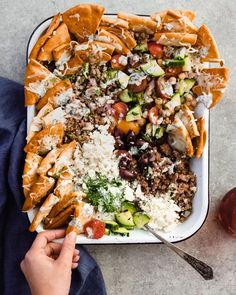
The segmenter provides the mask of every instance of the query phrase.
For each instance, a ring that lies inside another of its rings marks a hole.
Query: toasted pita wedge
[[[37,59],[40,61],[52,61],[53,59],[53,55],[52,53],[55,48],[63,44],[67,43],[71,41],[70,35],[67,27],[65,23],[62,23],[53,33],[52,35],[41,48],[38,55]]]
[[[45,43],[48,39],[49,38],[51,37],[53,33],[57,28],[60,24],[60,21],[61,17],[60,13],[53,17],[53,18],[51,22],[49,27],[44,35],[39,38],[32,50],[30,54],[30,59],[37,59],[38,55],[39,52],[41,48]]]
[[[204,149],[205,144],[206,142],[207,136],[205,128],[205,121],[203,117],[199,118],[198,117],[197,123],[198,129],[200,134],[198,138],[197,139],[197,145],[195,154],[196,158],[200,158]]]
[[[95,34],[100,22],[105,9],[101,6],[96,4],[80,4],[70,9],[63,13],[63,21],[65,22],[68,27],[69,31],[75,35],[79,42],[82,42],[88,40],[89,35]]]
[[[60,148],[55,148],[51,150],[41,162],[40,165],[37,170],[37,173],[41,175],[46,175],[47,173],[52,167],[56,161],[56,160],[60,154],[61,150]]]
[[[66,233],[67,234],[71,232],[72,231],[77,232],[75,233],[80,234],[84,232],[83,229],[84,225],[93,217],[94,213],[94,211],[93,206],[92,206],[89,204],[82,201],[78,201],[78,203],[75,208],[74,215],[67,228]]]
[[[213,58],[218,59],[220,59],[220,54],[218,50],[216,42],[214,38],[209,30],[206,25],[202,25],[198,30],[197,36],[198,34],[198,36],[196,44],[198,46],[206,47],[208,49],[208,53],[206,57],[203,58],[203,61],[208,61],[208,60]]]
[[[218,82],[217,85],[214,85],[213,89],[225,88],[227,86],[229,78],[229,68],[225,68],[221,67],[223,68],[207,68],[202,70],[202,72],[216,77],[217,80],[218,78]]]
[[[151,19],[158,22],[158,21],[161,17],[161,20],[167,21],[169,20],[168,17],[171,19],[175,18],[176,19],[183,19],[181,18],[186,17],[191,21],[195,20],[196,14],[194,11],[190,10],[163,10],[165,11],[158,12],[151,15]]]
[[[122,42],[120,38],[119,38],[115,35],[114,34],[102,29],[101,30],[100,29],[96,38],[96,40],[101,42],[110,43],[114,46],[115,46],[115,51],[119,52],[117,53],[130,54],[130,51],[126,45]]]
[[[165,32],[167,33],[155,33],[154,36],[155,39],[159,44],[171,46],[184,46],[193,45],[195,44],[197,40],[197,36],[196,34],[182,33],[175,33],[169,32],[171,33]]]
[[[52,169],[49,170],[48,175],[53,176],[57,175],[64,167],[70,166],[76,146],[76,141],[73,141],[68,144],[63,145],[61,148],[61,152],[54,165]]]
[[[69,79],[64,79],[66,80],[62,80],[53,87],[46,92],[44,96],[40,99],[36,106],[36,109],[39,110],[42,108],[49,102],[54,108],[65,104],[71,97],[73,93],[72,87],[71,83]]]
[[[53,229],[60,228],[67,225],[73,215],[75,207],[75,205],[68,206],[65,210],[61,211],[58,215],[53,218],[47,220],[47,222],[44,227],[46,229]]]
[[[122,28],[128,29],[129,27],[129,26],[128,22],[122,19],[115,17],[117,18],[112,18],[103,16],[100,23],[101,26],[106,26]]]
[[[53,206],[59,202],[59,198],[53,194],[50,194],[46,199],[42,205],[39,209],[34,218],[29,228],[30,233],[31,232],[34,232],[42,221],[45,219],[51,210]]]
[[[124,19],[124,20],[128,21],[129,26],[129,30],[130,29],[136,32],[144,32],[148,34],[153,34],[157,31],[158,27],[157,23],[149,18],[145,18],[140,16],[135,15],[121,12],[120,12],[117,14],[118,18]]]
[[[110,55],[112,55],[115,49],[115,45],[114,47],[112,44],[96,41],[95,42],[94,40],[89,42],[89,46],[90,48],[91,46],[92,52],[96,54],[97,52],[102,51],[108,53]]]
[[[82,66],[84,62],[79,55],[80,54],[75,53],[75,55],[68,61],[66,69],[64,70],[64,74],[71,75],[75,74]]]
[[[135,39],[133,37],[129,31],[121,28],[117,28],[104,26],[100,26],[99,30],[104,30],[114,34],[115,35],[131,50],[137,45],[137,43]]]
[[[58,61],[61,59],[66,62],[70,59],[71,55],[71,49],[72,51],[71,44],[72,43],[67,43],[63,44],[54,48],[52,52],[53,58],[55,61],[57,66]]]
[[[186,154],[187,156],[192,157],[194,153],[192,142],[189,134],[186,128],[183,123],[180,119],[176,117],[173,123],[167,127],[168,137],[169,144],[175,149]]]
[[[26,138],[27,142],[27,143],[32,139],[34,135],[43,129],[43,124],[42,117],[43,117],[49,113],[53,110],[53,106],[51,104],[47,103],[39,112],[36,117],[34,117],[31,124]]]
[[[58,174],[53,177],[59,176],[54,193],[57,196],[61,199],[66,195],[70,194],[74,189],[74,184],[73,179],[74,175],[73,174],[68,168],[64,166],[64,170],[63,168],[62,171],[58,171]]]
[[[41,154],[45,154],[62,143],[62,141],[64,133],[63,124],[59,123],[52,126],[49,126],[44,129],[36,134],[25,147],[24,150],[27,154],[29,152]]]
[[[37,169],[39,166],[42,160],[42,157],[36,154],[29,152],[26,156],[23,174],[22,176],[23,180],[23,189],[25,198],[27,198],[29,196],[30,190],[32,186],[35,182],[37,178]]]
[[[32,186],[29,195],[26,199],[22,209],[23,213],[24,212],[28,211],[36,206],[52,189],[55,183],[55,180],[52,178],[41,175],[36,179],[36,180],[34,184]]]
[[[54,125],[55,124],[60,123],[64,124],[66,120],[65,115],[66,117],[66,114],[64,110],[60,107],[57,108],[53,110],[45,116],[42,118],[43,126],[46,127],[50,125]]]
[[[36,103],[46,92],[47,90],[51,88],[61,80],[53,74],[45,67],[35,60],[31,59],[28,65],[27,65],[24,84],[26,86],[24,87],[25,93],[25,104],[28,105],[32,105]]]
[[[180,119],[186,128],[189,134],[191,139],[197,136],[199,136],[199,134],[196,122],[195,121],[195,117],[194,119],[193,113],[188,107],[187,105],[183,105],[181,108],[181,109],[175,116]]]

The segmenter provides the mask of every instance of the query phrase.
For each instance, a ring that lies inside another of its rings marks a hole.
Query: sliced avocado
[[[142,118],[142,110],[140,105],[137,105],[135,106],[129,110],[126,116],[126,121],[133,121],[138,120]]]
[[[152,60],[147,63],[142,65],[141,64],[141,69],[147,74],[154,77],[162,76],[165,73],[163,69],[157,64],[156,60]]]
[[[118,223],[124,226],[134,226],[133,216],[132,215],[130,211],[126,211],[124,212],[118,213],[114,216],[116,216],[116,219]]]
[[[173,67],[184,66],[185,64],[185,60],[183,59],[173,59],[165,61],[165,66],[169,67]]]
[[[168,101],[165,105],[169,110],[174,111],[175,107],[180,106],[181,104],[180,94],[178,93],[177,93],[173,95],[170,101]]]
[[[122,89],[125,89],[128,85],[129,80],[129,76],[123,72],[122,71],[118,71],[117,76],[117,78],[119,82]]]
[[[185,63],[182,69],[184,70],[182,71],[185,71],[190,72],[192,68],[192,63],[190,57],[189,58],[188,56],[184,59]]]
[[[150,217],[146,214],[141,212],[136,212],[133,217],[134,221],[135,224],[137,228],[142,228],[150,221]]]
[[[148,50],[148,46],[147,42],[143,42],[143,43],[137,45],[134,49],[134,51],[138,51],[142,53],[149,51]]]
[[[129,231],[124,227],[120,227],[116,230],[111,231],[115,234],[119,234],[123,236],[127,236],[128,238],[129,234]]]
[[[126,201],[125,200],[122,204],[121,210],[123,211],[127,211],[127,210],[131,212],[131,214],[134,214],[137,210],[135,206],[132,202]]]
[[[133,101],[133,98],[129,93],[128,89],[124,89],[119,95],[120,100],[126,103]]]
[[[107,228],[105,228],[105,235],[110,235],[110,230]]]
[[[189,93],[189,92],[194,85],[196,81],[193,79],[184,79],[183,81],[183,79],[179,81],[179,87],[178,91],[180,95],[183,95],[185,93]]]
[[[103,220],[104,224],[105,222],[106,228],[110,229],[114,229],[114,230],[119,228],[119,226],[117,222],[110,220]]]

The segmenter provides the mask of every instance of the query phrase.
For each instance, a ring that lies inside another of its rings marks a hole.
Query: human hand
[[[32,295],[68,295],[71,281],[71,269],[78,267],[79,255],[79,250],[75,249],[76,233],[74,232],[69,233],[65,238],[63,244],[52,242],[53,240],[65,237],[65,230],[50,230],[38,234],[30,249],[26,254],[24,259],[20,265],[28,283],[32,293]]]

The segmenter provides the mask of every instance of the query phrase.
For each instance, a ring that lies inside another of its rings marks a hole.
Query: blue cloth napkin
[[[7,295],[26,295],[31,294],[25,278],[20,269],[20,263],[23,258],[30,247],[36,235],[28,231],[29,222],[26,214],[21,212],[24,197],[21,188],[21,178],[24,162],[24,157],[23,148],[25,144],[26,130],[26,109],[24,106],[24,100],[23,87],[20,85],[7,79],[0,77],[0,294]],[[101,270],[93,258],[88,254],[84,248],[80,246],[79,248],[81,257],[78,268],[73,271],[70,294],[81,295],[106,295],[106,290]]]

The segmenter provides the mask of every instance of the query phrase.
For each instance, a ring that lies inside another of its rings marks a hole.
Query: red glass
[[[220,222],[226,231],[236,238],[236,187],[232,189],[223,197],[223,198],[220,204],[218,216],[218,218]]]

